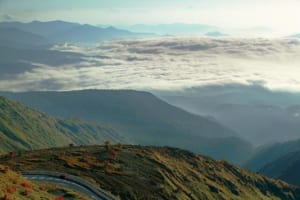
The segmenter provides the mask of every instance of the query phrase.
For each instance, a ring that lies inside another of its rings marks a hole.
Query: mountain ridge
[[[44,22],[38,21],[34,21],[26,23],[18,22],[0,22],[0,28],[13,28],[30,33],[38,35],[38,36],[46,38],[53,43],[65,43],[69,42],[82,43],[89,43],[100,42],[104,40],[119,39],[127,37],[137,37],[145,34],[136,33],[125,30],[120,29],[113,27],[103,28],[91,25],[55,20],[57,21],[48,21]]]
[[[54,169],[59,172],[64,172],[84,178],[117,196],[121,199],[168,199],[181,200],[204,199],[210,200],[221,199],[233,199],[237,200],[254,199],[277,200],[281,199],[290,200],[296,200],[300,198],[300,188],[289,185],[281,181],[274,180],[236,167],[224,161],[215,161],[210,158],[176,148],[162,147],[123,145],[112,145],[108,143],[106,145],[100,146],[86,146],[66,148],[58,148],[45,150],[25,152],[22,156],[17,156],[13,158],[5,157],[0,157],[1,161],[9,165],[15,170],[23,169],[27,170],[46,169]],[[33,158],[36,162],[31,162]]]
[[[122,135],[121,135],[112,128],[85,122],[74,119],[69,119],[65,120],[60,118],[53,117],[6,99],[0,96],[0,147],[1,153],[12,151],[19,151],[49,147],[64,146],[71,144],[87,144],[104,143],[107,139],[116,142],[125,141]]]
[[[280,157],[279,158],[268,163],[262,167],[259,171],[262,174],[269,177],[279,179],[287,182],[287,183],[295,185],[300,186],[300,175],[299,171],[300,163],[300,150],[294,152],[292,152]]]
[[[266,165],[273,162],[281,157],[285,157],[284,156],[297,151],[300,150],[300,139],[296,140],[294,140],[286,142],[272,144],[260,147],[257,151],[243,166],[248,169],[255,171],[258,171]]]
[[[252,145],[246,141],[238,137],[236,133],[224,126],[211,119],[191,114],[183,110],[166,103],[150,93],[130,90],[86,90],[82,91],[52,92],[0,93],[3,95],[32,107],[53,115],[64,117],[75,117],[81,119],[88,120],[110,124],[125,135],[129,139],[137,144],[150,145],[165,145],[186,148],[192,151],[207,154],[216,158],[222,158],[234,161],[244,160],[248,155],[252,153]]]

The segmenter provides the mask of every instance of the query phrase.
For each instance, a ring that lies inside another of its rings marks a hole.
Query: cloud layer
[[[153,89],[166,90],[176,90],[191,87],[216,84],[228,84],[235,83],[249,85],[254,83],[272,89],[300,91],[300,40],[294,39],[273,39],[251,38],[187,38],[166,37],[164,38],[114,41],[106,42],[94,47],[82,47],[71,45],[64,45],[52,47],[56,50],[78,52],[84,54],[84,61],[76,64],[67,64],[55,67],[34,63],[39,67],[18,75],[8,80],[0,80],[0,89],[17,91],[34,90],[68,90],[96,88],[101,89],[132,89],[149,90]]]

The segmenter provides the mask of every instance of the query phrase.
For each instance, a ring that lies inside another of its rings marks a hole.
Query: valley
[[[145,145],[173,146],[190,150],[194,152],[200,153],[211,156],[218,159],[223,159],[238,163],[245,161],[251,155],[253,148],[251,144],[242,138],[235,132],[212,119],[192,114],[166,103],[150,93],[130,90],[85,90],[81,91],[57,92],[0,93],[7,97],[44,112],[53,115],[66,118],[73,117],[84,120],[88,120],[97,123],[108,124],[120,132],[133,143]]]

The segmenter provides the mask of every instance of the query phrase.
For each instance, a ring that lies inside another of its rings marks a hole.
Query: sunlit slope
[[[13,158],[3,157],[0,160],[16,169],[31,170],[39,169],[48,170],[53,170],[73,174],[84,178],[106,190],[110,191],[114,194],[119,196],[123,199],[172,199],[176,200],[205,199],[211,200],[220,199],[248,200],[259,199],[279,200],[300,199],[300,189],[282,182],[263,177],[263,176],[240,169],[224,161],[218,161],[182,150],[173,148],[165,148],[134,146],[111,145],[108,143],[103,146],[86,146],[25,152],[22,156],[18,156]]]
[[[84,122],[77,120],[65,120],[53,117],[6,99],[0,96],[0,149],[2,152],[30,149],[35,149],[59,146],[65,146],[72,143],[77,144],[93,144],[102,143],[107,140],[116,142],[119,141],[123,141],[123,138],[112,129],[107,127]]]
[[[237,133],[210,118],[192,114],[169,104],[161,100],[150,93],[128,90],[85,90],[84,91],[52,92],[1,93],[9,98],[16,100],[34,108],[39,109],[47,113],[63,117],[74,117],[86,120],[91,120],[110,124],[123,133],[132,141],[137,144],[150,145],[174,146],[186,149],[203,154],[236,162],[240,162],[244,160],[252,153],[252,145],[239,137]]]

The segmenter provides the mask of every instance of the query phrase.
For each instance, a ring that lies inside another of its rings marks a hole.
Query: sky
[[[295,33],[300,32],[300,0],[204,0],[148,0],[85,0],[53,0],[49,1],[35,0],[0,0],[0,19],[5,21],[9,20],[26,21],[38,20],[42,21],[57,20],[61,20],[99,25],[122,25],[145,24],[185,23],[214,25],[223,28],[238,28],[263,27],[268,27],[275,31],[279,31],[283,33]]]

